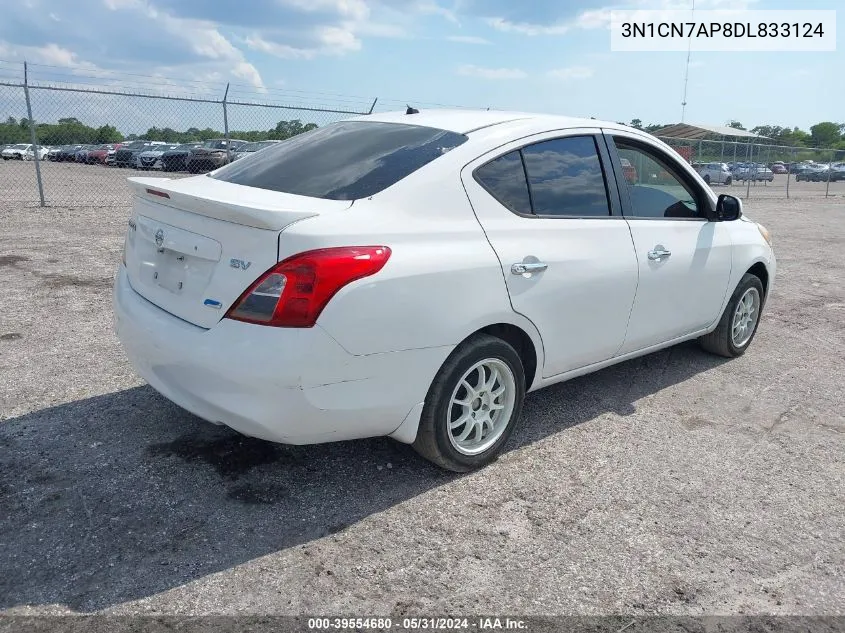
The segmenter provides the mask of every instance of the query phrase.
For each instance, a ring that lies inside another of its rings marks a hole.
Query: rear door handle
[[[541,262],[523,262],[512,264],[511,269],[512,274],[517,275],[529,274],[531,273],[544,271],[548,268],[548,264]]]
[[[665,258],[667,259],[671,256],[671,252],[660,245],[658,245],[652,250],[647,253],[648,259],[652,261],[660,261]]]

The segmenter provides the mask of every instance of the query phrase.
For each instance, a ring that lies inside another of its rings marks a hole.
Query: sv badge
[[[246,270],[250,267],[252,261],[247,261],[239,259],[232,258],[230,261],[230,266],[237,269]]]

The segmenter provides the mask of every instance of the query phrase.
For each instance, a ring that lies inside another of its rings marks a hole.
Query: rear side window
[[[465,135],[429,127],[381,122],[349,121],[329,125],[297,136],[240,159],[217,171],[209,177],[237,184],[310,197],[339,200],[351,200],[369,197],[389,187],[468,139]]]
[[[518,150],[502,156],[482,166],[475,171],[475,176],[478,182],[495,198],[504,206],[514,212],[521,214],[532,214],[529,190],[520,153]]]
[[[522,149],[535,215],[546,216],[604,217],[611,215],[602,167],[593,136],[557,138],[528,146]]]

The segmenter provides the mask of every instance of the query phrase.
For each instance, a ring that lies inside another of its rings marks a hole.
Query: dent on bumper
[[[304,444],[393,434],[425,397],[429,384],[452,348],[430,348],[364,356],[352,356],[319,326],[305,329],[281,329],[248,324],[226,319],[208,330],[190,324],[153,305],[132,289],[122,265],[114,289],[115,330],[134,369],[155,389],[175,403],[207,421],[224,424],[247,435],[283,443]],[[416,431],[405,426],[396,439],[412,441]]]

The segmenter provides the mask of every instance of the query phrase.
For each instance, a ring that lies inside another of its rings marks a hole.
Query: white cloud
[[[476,36],[448,36],[446,39],[451,42],[479,45],[488,45],[492,43],[484,38]]]
[[[460,66],[457,70],[458,75],[476,77],[491,80],[517,80],[527,78],[527,73],[521,69],[513,68],[486,68],[468,64]]]
[[[332,12],[344,17],[358,21],[366,19],[370,13],[370,9],[367,3],[363,0],[279,0],[281,4],[301,11],[310,12]]]
[[[582,66],[572,66],[563,68],[555,69],[548,71],[547,75],[551,78],[563,80],[579,80],[589,78],[593,76],[593,71],[591,68]]]
[[[361,41],[350,31],[340,27],[325,26],[317,28],[313,35],[317,45],[312,47],[297,47],[267,40],[257,33],[249,36],[243,41],[251,49],[284,59],[311,59],[323,55],[334,55],[338,56],[360,50],[362,45]]]
[[[455,24],[460,24],[459,20],[455,12],[445,8],[434,2],[420,2],[414,5],[414,9],[419,13],[431,15],[438,15]]]

